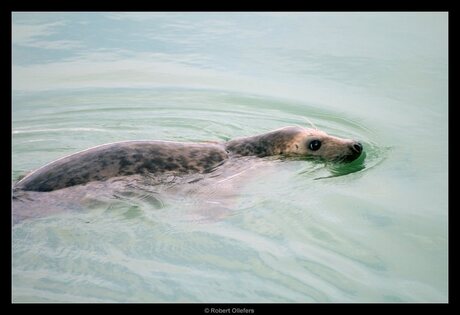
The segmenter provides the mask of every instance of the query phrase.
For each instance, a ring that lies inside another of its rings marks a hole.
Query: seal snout
[[[358,158],[361,154],[363,150],[363,146],[360,142],[354,141],[349,145],[350,153],[345,157],[345,161],[350,162]]]
[[[356,153],[356,154],[360,154],[362,152],[363,148],[362,144],[359,142],[355,141],[355,142],[351,144],[351,147],[352,151]]]

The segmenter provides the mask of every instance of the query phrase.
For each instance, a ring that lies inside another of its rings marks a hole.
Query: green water
[[[319,128],[335,136],[358,139],[364,144],[365,158],[349,165],[330,165],[301,160],[274,160],[240,163],[249,171],[242,177],[179,185],[173,193],[154,187],[143,190],[107,185],[44,197],[63,208],[78,203],[79,208],[21,221],[13,226],[12,294],[14,302],[52,301],[59,302],[446,302],[448,294],[447,117],[447,13],[150,13],[14,13],[13,18],[13,181],[22,175],[60,157],[100,144],[124,140],[156,139],[179,141],[220,141],[257,134],[288,125],[308,125],[307,118]],[[34,206],[42,210],[48,204],[39,202]]]

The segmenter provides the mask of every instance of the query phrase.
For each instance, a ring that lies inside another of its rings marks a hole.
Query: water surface
[[[309,126],[306,117],[322,130],[339,137],[360,139],[367,155],[355,163],[340,166],[301,160],[246,161],[220,177],[191,182],[187,185],[132,183],[96,183],[91,189],[73,188],[68,194],[45,195],[31,211],[58,204],[68,210],[21,221],[13,226],[12,294],[14,302],[443,302],[447,301],[447,107],[447,13],[13,13],[13,180],[59,157],[103,143],[126,140],[155,139],[178,141],[223,141],[237,137],[253,135],[288,125]],[[243,177],[230,177],[243,169]]]

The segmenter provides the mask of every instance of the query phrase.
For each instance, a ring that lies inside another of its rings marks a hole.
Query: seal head
[[[361,154],[363,150],[362,144],[357,141],[350,139],[344,139],[332,136],[322,131],[314,129],[310,129],[294,126],[290,126],[275,130],[271,132],[251,137],[240,138],[232,140],[226,143],[226,149],[230,152],[240,155],[253,155],[261,157],[275,155],[296,156],[318,158],[328,161],[339,162],[344,161],[348,162],[357,159]]]

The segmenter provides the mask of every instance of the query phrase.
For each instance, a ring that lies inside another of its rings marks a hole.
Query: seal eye
[[[309,144],[308,146],[310,150],[315,151],[319,150],[321,146],[321,141],[317,140],[312,140]]]

